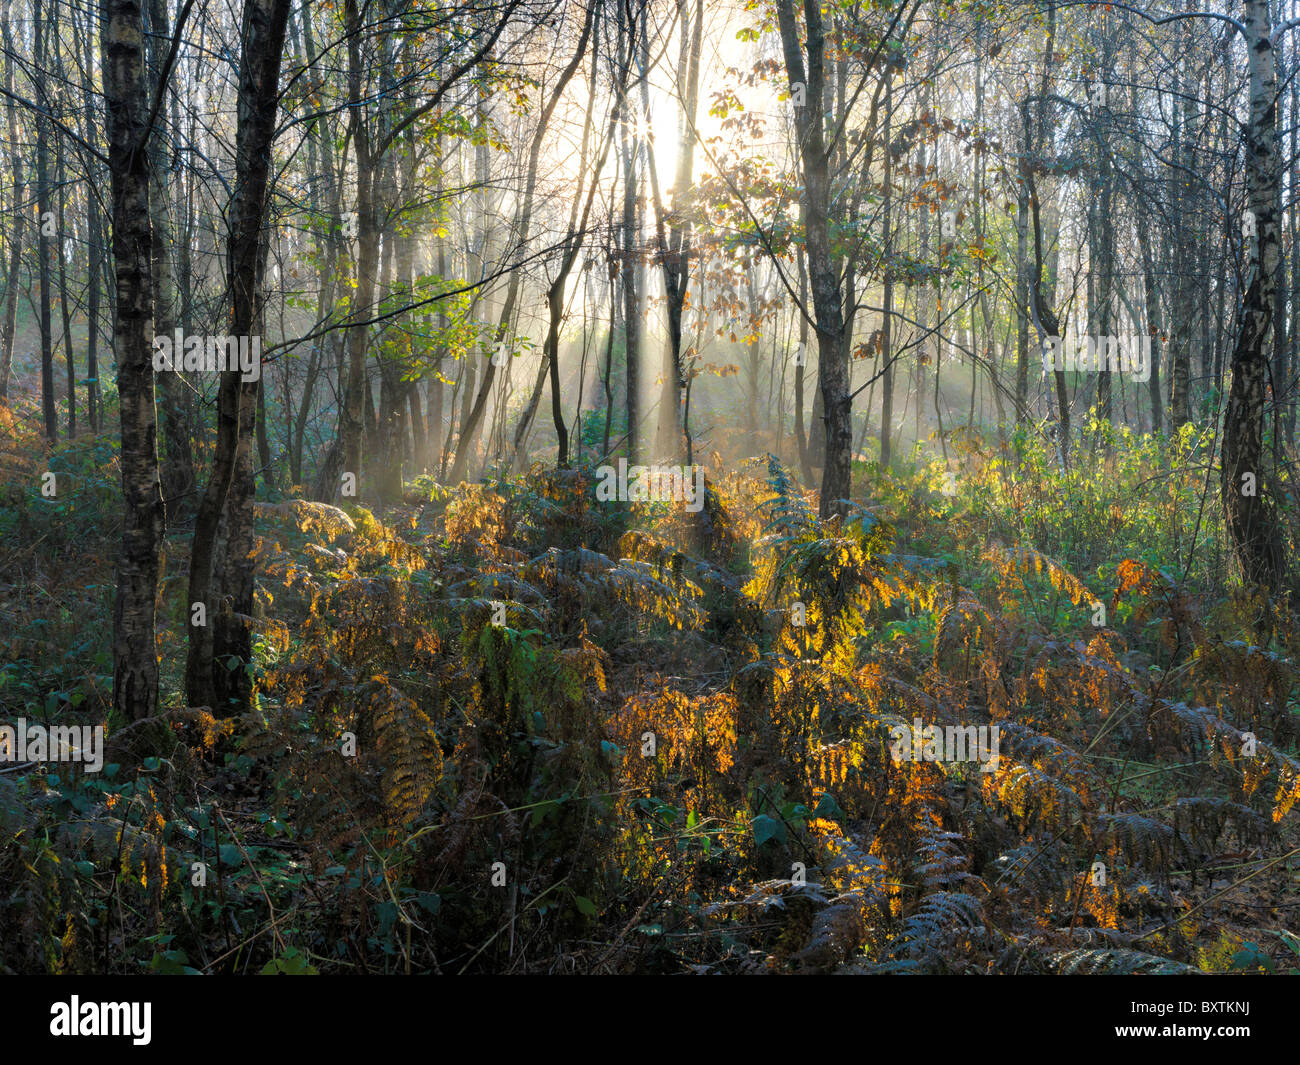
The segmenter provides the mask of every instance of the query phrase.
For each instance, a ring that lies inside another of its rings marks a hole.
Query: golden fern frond
[[[1023,544],[1008,548],[994,541],[985,548],[983,556],[1004,579],[1023,578],[1033,576],[1046,579],[1054,589],[1067,597],[1076,605],[1093,602],[1096,598],[1076,576],[1055,560],[1031,547]]]
[[[330,543],[345,533],[355,532],[357,527],[353,519],[338,507],[320,502],[298,499],[291,499],[277,504],[253,502],[253,513],[258,517],[286,521],[298,531],[304,533],[321,532]]]
[[[443,755],[433,722],[406,694],[377,677],[370,699],[376,745],[383,764],[384,796],[391,820],[395,825],[408,826],[419,816],[443,775]]]

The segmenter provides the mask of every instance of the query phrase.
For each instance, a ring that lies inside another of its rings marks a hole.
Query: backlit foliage
[[[1296,639],[1285,617],[1242,595],[1215,600],[1144,557],[1095,558],[1058,540],[1054,556],[1005,526],[991,537],[975,510],[1026,491],[989,463],[964,499],[936,502],[927,471],[892,486],[915,503],[854,508],[845,520],[822,523],[810,498],[775,457],[712,480],[699,514],[673,504],[596,505],[591,470],[536,471],[379,514],[293,500],[258,508],[255,712],[222,722],[181,708],[110,732],[111,773],[48,784],[0,776],[0,918],[22,934],[5,938],[5,969],[71,971],[123,964],[105,929],[123,936],[131,969],[253,972],[295,950],[317,971],[850,972],[1170,972],[1228,966],[1224,945],[1261,940],[1272,922],[1258,892],[1283,880],[1300,790],[1295,731]],[[929,727],[997,726],[998,763],[894,760],[895,737]],[[913,534],[921,506],[953,508],[939,543]],[[198,862],[210,887],[192,883]]]

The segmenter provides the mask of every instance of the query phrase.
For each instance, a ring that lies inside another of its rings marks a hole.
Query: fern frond
[[[1093,949],[1079,948],[1047,954],[1047,962],[1050,970],[1060,975],[1202,975],[1199,970],[1180,962],[1130,949],[1119,948]]]

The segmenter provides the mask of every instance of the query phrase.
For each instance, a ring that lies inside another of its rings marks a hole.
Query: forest
[[[1287,0],[186,0],[0,0],[0,974],[1300,975],[1300,449],[1300,2]]]

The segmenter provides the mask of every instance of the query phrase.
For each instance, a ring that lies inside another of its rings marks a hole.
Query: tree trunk
[[[1015,397],[1017,426],[1024,427],[1029,420],[1028,383],[1028,345],[1030,325],[1030,317],[1028,309],[1028,269],[1027,260],[1029,217],[1029,193],[1025,178],[1026,161],[1022,161],[1019,168],[1016,222],[1016,270],[1014,311],[1016,318],[1016,372]]]
[[[114,708],[126,721],[154,716],[158,707],[158,658],[155,633],[155,610],[164,515],[157,460],[152,351],[153,327],[147,97],[144,74],[144,21],[140,0],[101,0],[100,10],[103,90],[106,103],[111,186],[112,243],[116,281],[116,320],[114,338],[120,406],[122,484],[125,504],[123,539],[117,567],[114,613]]]
[[[244,665],[249,659],[250,634],[245,620],[252,612],[251,538],[252,456],[257,394],[261,381],[260,367],[256,380],[244,381],[238,371],[223,371],[219,390],[218,437],[212,472],[196,521],[189,578],[189,604],[205,603],[208,626],[191,625],[185,687],[192,706],[206,705],[219,715],[237,711],[247,703],[250,680]],[[242,24],[235,159],[236,171],[227,247],[227,285],[231,296],[229,334],[253,337],[261,327],[262,284],[266,249],[263,235],[278,99],[277,90],[290,0],[246,0]],[[213,563],[217,526],[224,511],[226,519],[225,572],[215,579]],[[229,598],[218,612],[218,597],[212,594],[214,584]],[[225,656],[235,655],[239,668],[227,669]]]
[[[847,343],[838,272],[831,243],[830,216],[831,179],[823,129],[825,38],[820,6],[810,0],[805,5],[807,69],[806,75],[792,0],[776,0],[786,70],[791,85],[806,85],[806,105],[794,108],[804,182],[805,247],[818,343],[818,361],[826,436],[826,453],[819,509],[822,518],[846,514],[851,488],[851,459],[852,435]]]
[[[891,181],[892,173],[892,152],[889,148],[890,129],[892,124],[892,96],[891,85],[887,80],[885,89],[886,111],[884,134],[886,149],[884,153],[882,243],[886,263],[883,287],[883,305],[880,355],[882,359],[881,382],[882,394],[880,434],[881,467],[889,468],[892,461],[892,443],[894,378],[892,361],[891,324],[893,309],[893,280],[887,259],[892,237],[891,231],[892,197]]]
[[[36,116],[37,192],[38,209],[37,232],[39,291],[38,313],[40,344],[42,404],[46,438],[51,441],[57,440],[58,432],[54,377],[51,314],[51,278],[50,259],[61,238],[53,224],[50,195],[50,172],[49,151],[52,135],[48,122],[39,111]],[[33,1],[34,50],[36,63],[44,69],[48,52],[45,44],[47,19],[40,0]],[[46,91],[42,85],[39,95],[44,99]]]
[[[59,241],[56,245],[60,299],[62,334],[65,355],[68,407],[68,439],[74,439],[76,435],[76,384],[75,361],[71,314],[67,278],[66,260],[63,242]],[[66,200],[66,167],[61,140],[57,155],[56,180],[59,190],[57,220],[57,232],[66,234],[65,222]]]
[[[1240,309],[1239,328],[1231,360],[1231,381],[1225,417],[1221,462],[1221,492],[1229,534],[1245,580],[1276,592],[1284,578],[1285,564],[1280,534],[1270,499],[1264,462],[1263,443],[1269,369],[1266,341],[1273,322],[1274,294],[1281,248],[1278,184],[1280,179],[1276,132],[1276,72],[1266,0],[1245,0],[1245,14],[1250,94],[1246,152],[1248,202],[1255,219],[1255,236],[1248,239],[1250,256],[1246,290]]]
[[[681,107],[678,132],[677,163],[670,214],[666,217],[655,180],[656,225],[664,283],[668,330],[668,364],[665,368],[665,390],[660,410],[656,449],[659,458],[675,463],[681,456],[685,434],[684,409],[687,375],[682,349],[682,322],[690,276],[692,252],[692,230],[686,211],[691,190],[696,141],[695,126],[698,103],[704,0],[696,0],[694,19],[687,0],[677,0],[679,27],[679,50],[677,94]],[[642,76],[643,96],[647,87],[647,79]]]
[[[1160,339],[1163,333],[1162,317],[1149,233],[1146,226],[1137,226],[1138,236],[1143,269],[1144,289],[1149,332],[1152,338],[1150,367],[1149,392],[1152,408],[1152,430],[1158,435],[1163,430],[1163,409],[1160,370]]]
[[[1192,249],[1189,216],[1190,208],[1185,169],[1172,169],[1170,173],[1175,211],[1174,260],[1180,271],[1176,281],[1177,304],[1172,314],[1170,355],[1171,385],[1170,422],[1174,434],[1190,420],[1191,349],[1195,294],[1191,278],[1185,276],[1190,264]],[[1185,21],[1179,33],[1182,55],[1187,58],[1175,62],[1174,105],[1174,126],[1175,148],[1181,167],[1190,167],[1194,163],[1189,126],[1193,103],[1184,85],[1183,62],[1189,63],[1190,32]]]
[[[624,301],[627,437],[628,462],[636,463],[640,449],[640,396],[641,318],[636,262],[639,255],[640,213],[637,198],[637,174],[636,161],[639,145],[636,137],[629,137],[630,109],[623,93],[623,120],[619,126],[623,171],[622,237],[621,278]],[[620,64],[624,70],[630,69],[638,35],[635,17],[629,25],[624,10],[625,4],[616,4],[618,15]]]
[[[13,188],[10,216],[11,220],[9,253],[3,309],[0,313],[0,403],[7,403],[15,336],[23,233],[27,212],[21,208],[25,195],[23,175],[23,156],[20,144],[16,108],[12,95],[6,95],[5,104],[8,129]],[[14,89],[13,68],[14,46],[12,36],[10,5],[6,3],[3,9],[2,37],[5,51],[4,62],[5,84],[6,93],[12,94]]]
[[[179,369],[163,373],[158,379],[163,435],[162,486],[169,521],[174,521],[179,511],[193,512],[192,494],[197,483],[185,397],[186,388]],[[171,232],[168,216],[170,197],[167,160],[153,153],[150,196],[155,333],[161,336],[171,336],[177,324],[177,300]],[[147,0],[148,35],[146,50],[150,84],[157,85],[161,77],[170,35],[164,0]]]
[[[549,128],[551,118],[566,88],[582,61],[592,34],[596,5],[592,4],[588,9],[574,54],[561,72],[538,119],[529,154],[522,201],[514,226],[513,243],[522,249],[529,237],[540,156]],[[463,481],[468,471],[468,464],[482,426],[486,406],[496,376],[497,364],[495,358],[488,358],[477,395],[463,423],[449,480],[453,484]],[[514,312],[520,285],[520,270],[511,271],[506,295],[493,336],[493,354],[504,343]],[[586,147],[584,130],[584,156]]]
[[[101,390],[99,378],[98,354],[103,238],[100,201],[96,196],[86,195],[87,251],[87,354],[86,387],[87,419],[93,433],[99,433],[101,425]],[[92,85],[88,83],[84,91],[83,114],[83,137],[89,142],[93,142],[95,130],[99,124]],[[93,66],[94,32],[93,18],[87,11],[81,26],[84,36],[84,59],[87,71]]]

